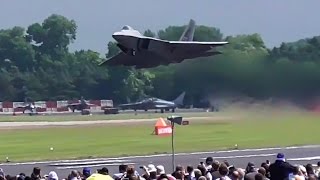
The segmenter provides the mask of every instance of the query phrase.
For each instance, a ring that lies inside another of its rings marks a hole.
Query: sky
[[[261,0],[1,0],[0,13],[0,29],[10,28],[14,26],[21,26],[26,28],[33,23],[37,22],[41,23],[45,19],[53,13],[65,16],[69,19],[75,20],[78,26],[77,33],[77,39],[70,47],[71,50],[90,49],[105,54],[107,51],[107,43],[112,39],[111,35],[116,31],[120,30],[124,25],[128,25],[142,32],[147,29],[155,31],[165,28],[170,25],[186,25],[191,18],[195,20],[197,25],[204,25],[219,28],[225,36],[230,35],[259,33],[268,47],[279,46],[281,42],[286,42],[295,41],[304,38],[320,35],[319,10],[320,4],[320,0],[310,0],[306,1],[298,0],[269,0],[265,1]]]

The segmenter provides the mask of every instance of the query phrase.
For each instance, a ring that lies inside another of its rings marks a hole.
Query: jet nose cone
[[[120,32],[116,32],[114,33],[113,33],[112,37],[115,39],[121,35],[121,33]]]

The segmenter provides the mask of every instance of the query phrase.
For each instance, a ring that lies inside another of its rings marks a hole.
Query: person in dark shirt
[[[270,173],[270,180],[282,180],[288,178],[290,173],[291,173],[294,171],[295,167],[289,163],[285,161],[285,159],[284,154],[278,152],[276,161],[270,165],[269,169]]]

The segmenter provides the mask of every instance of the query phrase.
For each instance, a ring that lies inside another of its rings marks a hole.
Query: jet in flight
[[[191,19],[189,23],[179,40],[180,41],[173,41],[163,40],[142,35],[141,33],[131,27],[127,25],[123,27],[121,31],[115,32],[112,36],[117,42],[117,46],[120,48],[121,52],[113,57],[101,63],[100,65],[115,66],[129,66],[137,68],[135,69],[147,68],[151,68],[162,65],[168,65],[172,63],[180,63],[187,59],[192,59],[200,57],[206,57],[215,55],[223,53],[214,49],[219,46],[222,46],[228,44],[228,42],[201,42],[193,41],[193,37],[195,29],[195,21]]]
[[[168,111],[171,109],[173,113],[177,107],[183,105],[184,95],[185,97],[185,92],[184,92],[178,96],[175,100],[171,101],[169,101],[157,98],[148,98],[141,101],[135,103],[123,104],[119,105],[119,108],[123,110],[128,109],[133,109],[134,111],[138,110],[142,110],[147,111],[150,109],[160,109],[162,114],[164,111]]]
[[[71,103],[66,106],[73,112],[75,112],[75,110],[83,111],[84,109],[88,109],[92,106],[96,106],[95,104],[91,104],[86,102],[82,96],[80,102],[76,103]]]

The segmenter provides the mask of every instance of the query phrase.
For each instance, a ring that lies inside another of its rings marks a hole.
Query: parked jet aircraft
[[[96,106],[95,104],[91,104],[86,102],[82,96],[80,102],[76,103],[71,103],[66,106],[73,112],[75,112],[75,110],[83,111],[84,109],[88,109],[92,106]]]
[[[124,110],[125,109],[132,109],[136,111],[137,110],[143,110],[147,111],[150,109],[160,109],[163,114],[165,110],[168,111],[171,109],[173,113],[174,111],[175,113],[175,109],[179,106],[183,105],[184,95],[185,97],[185,92],[184,92],[178,96],[175,100],[171,101],[167,101],[162,99],[156,98],[148,98],[141,101],[135,103],[123,104],[119,105],[119,108]]]
[[[161,65],[167,65],[173,63],[180,63],[187,59],[191,59],[199,57],[206,57],[221,54],[221,52],[217,51],[212,51],[215,47],[222,46],[228,44],[228,42],[199,42],[193,41],[193,37],[195,29],[195,21],[191,19],[188,26],[186,28],[179,41],[173,41],[163,40],[155,38],[143,36],[140,32],[127,25],[123,27],[121,31],[115,32],[112,36],[117,42],[117,46],[123,51],[111,58],[101,63],[100,65],[117,66],[133,66],[137,69],[144,68],[150,68],[155,67]]]

